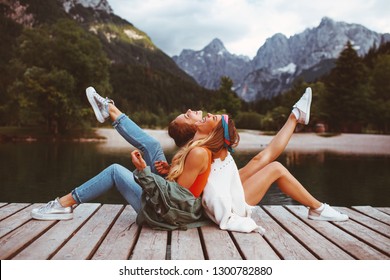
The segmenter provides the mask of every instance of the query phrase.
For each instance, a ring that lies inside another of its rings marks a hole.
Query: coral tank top
[[[210,150],[206,148],[203,148],[207,151],[209,160],[207,169],[202,173],[198,175],[196,179],[189,189],[189,190],[195,197],[199,197],[203,191],[206,185],[211,169],[212,155]]]

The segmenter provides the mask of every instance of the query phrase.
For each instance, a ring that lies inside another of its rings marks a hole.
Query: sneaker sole
[[[322,221],[337,222],[343,222],[348,220],[350,218],[338,219],[329,219],[321,217],[312,216],[308,216],[308,220],[309,219],[317,221]]]
[[[95,91],[93,87],[88,87],[86,90],[86,95],[90,104],[91,105],[97,119],[100,123],[104,123],[105,119],[104,118],[100,112],[100,110],[93,96],[93,95]]]
[[[306,113],[305,124],[306,126],[309,122],[310,118],[310,111],[312,99],[312,92],[311,88],[307,88],[305,94],[308,93],[309,97],[309,100],[307,104]]]
[[[31,217],[37,220],[69,220],[73,218],[73,214],[72,213],[66,214],[45,214],[47,215],[35,213],[31,213]]]

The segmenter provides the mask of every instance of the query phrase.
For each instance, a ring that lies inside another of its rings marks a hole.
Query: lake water
[[[106,167],[113,163],[119,163],[132,170],[134,169],[130,159],[130,149],[121,151],[110,152],[101,148],[101,144],[93,143],[4,143],[0,144],[0,202],[46,202],[54,198],[68,193],[75,187],[95,175]],[[377,207],[390,206],[390,156],[372,155],[344,155],[325,152],[311,153],[285,152],[278,160],[287,167],[294,176],[318,199],[333,205],[347,206],[360,205],[369,205]],[[276,186],[272,186],[270,190],[260,204],[276,205],[297,203],[281,193]],[[99,198],[95,202],[108,203],[126,203],[115,190],[113,190]],[[243,166],[255,154],[242,152],[237,152],[233,155],[239,167]]]

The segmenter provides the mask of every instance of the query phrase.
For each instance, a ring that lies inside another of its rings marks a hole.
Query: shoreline
[[[344,154],[369,155],[390,155],[390,135],[374,134],[340,134],[332,136],[324,136],[314,133],[294,133],[291,138],[285,150],[289,152],[317,153],[322,152],[328,152]],[[34,136],[36,134],[14,135],[9,136],[2,134],[0,136],[0,143],[18,143],[23,142],[30,143],[44,141],[54,142],[58,141],[88,143],[96,143],[101,151],[114,153],[133,150],[134,147],[121,137],[115,129],[110,127],[99,127],[89,130],[93,133],[83,133],[75,137],[71,136],[58,138],[53,138]],[[239,130],[240,140],[239,146],[234,149],[242,153],[252,153],[261,151],[267,146],[274,137],[274,135],[269,135],[257,130]],[[160,129],[144,129],[144,131],[158,140],[164,150],[173,150],[177,149],[173,141],[169,136],[166,130]]]
[[[312,153],[329,151],[330,152],[350,154],[361,154],[390,155],[390,135],[362,134],[344,134],[328,137],[320,136],[315,133],[294,133],[286,148],[286,151],[295,151]],[[240,142],[236,150],[242,152],[254,152],[263,150],[275,136],[265,135],[260,131],[250,130],[243,130],[239,132],[240,138]],[[106,138],[106,140],[100,142],[99,146],[104,150],[108,150],[112,152],[134,148],[125,140],[112,128],[98,128],[94,130],[98,136]],[[165,150],[176,149],[174,142],[169,136],[166,130],[162,130],[144,129],[145,132],[157,139]]]

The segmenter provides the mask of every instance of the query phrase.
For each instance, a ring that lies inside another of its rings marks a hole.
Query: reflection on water
[[[6,143],[0,145],[0,177],[1,181],[0,196],[0,202],[44,202],[67,193],[80,184],[113,163],[118,163],[130,169],[134,169],[130,159],[130,148],[119,152],[108,153],[99,151],[99,144],[87,143]],[[289,151],[283,154],[278,160],[287,167],[292,174],[316,197],[320,200],[335,205],[349,206],[353,205],[390,206],[390,193],[389,156],[349,155],[343,155],[325,152],[311,153],[293,152]],[[296,204],[293,200],[281,193],[275,184],[270,190],[260,204]],[[113,190],[96,200],[100,203],[125,203],[117,191]],[[253,157],[254,153],[237,152],[233,155],[239,168],[243,166]],[[171,158],[173,152],[169,152],[167,157]]]

